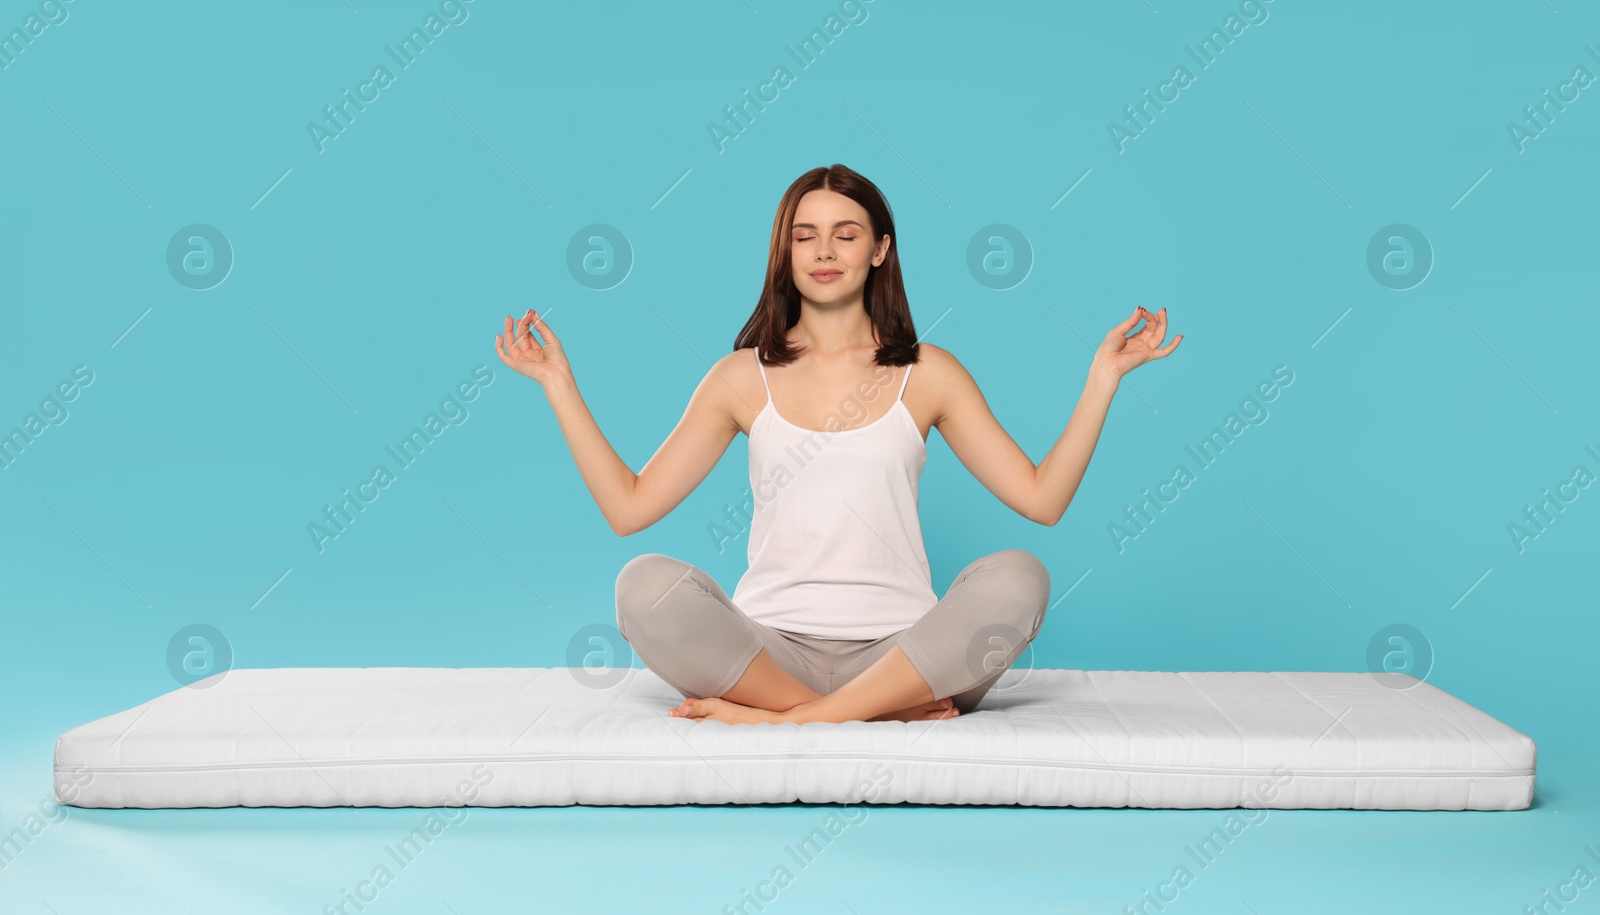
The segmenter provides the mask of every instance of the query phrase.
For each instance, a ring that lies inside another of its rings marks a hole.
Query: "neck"
[[[864,349],[876,349],[879,344],[875,336],[875,330],[861,302],[857,301],[853,305],[814,305],[808,302],[803,303],[801,316],[790,332],[791,341],[802,346],[812,354],[826,358],[846,355]]]

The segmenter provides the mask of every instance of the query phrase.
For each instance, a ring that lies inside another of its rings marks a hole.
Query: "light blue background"
[[[505,315],[541,307],[571,356],[584,398],[625,462],[641,469],[755,305],[776,201],[803,170],[842,161],[877,182],[891,202],[917,331],[962,359],[1016,442],[1040,462],[1072,414],[1094,343],[1138,305],[1167,308],[1181,348],[1125,380],[1080,491],[1058,526],[1041,528],[1005,508],[932,435],[920,506],[937,591],[978,555],[1019,546],[1044,559],[1055,586],[1032,666],[1164,670],[1366,670],[1369,640],[1393,623],[1417,627],[1430,681],[1538,740],[1538,799],[1524,812],[1272,811],[1172,903],[1177,912],[1516,912],[1583,866],[1600,874],[1594,667],[1600,490],[1587,490],[1520,552],[1506,528],[1581,465],[1600,473],[1594,358],[1599,88],[1588,88],[1520,151],[1507,128],[1580,66],[1600,74],[1600,12],[1572,0],[1427,4],[1118,0],[1093,5],[804,2],[542,4],[479,0],[406,70],[385,53],[439,5],[368,0],[234,4],[75,3],[0,73],[6,200],[1,221],[0,431],[19,424],[79,364],[95,379],[0,475],[5,672],[0,771],[0,832],[48,799],[56,736],[175,688],[167,643],[194,622],[220,629],[240,666],[567,666],[574,633],[614,619],[615,573],[635,554],[662,551],[702,566],[730,590],[745,567],[743,539],[719,553],[707,530],[748,483],[743,437],[685,503],[644,533],[616,538],[589,497],[540,388],[500,364],[491,345]],[[385,890],[369,912],[721,911],[833,808],[796,804],[759,809],[474,809]],[[1168,876],[1223,811],[874,808],[773,903],[778,910],[1116,912]],[[321,912],[426,815],[421,809],[68,810],[0,873],[4,912]],[[359,482],[479,364],[495,377],[453,425],[321,554],[305,528]],[[236,255],[225,282],[202,292],[177,283],[165,257],[173,233],[195,222],[219,228]],[[1436,258],[1425,281],[1401,292],[1377,282],[1365,255],[1374,232],[1398,222],[1425,234]],[[597,292],[568,271],[567,243],[593,222],[625,233],[634,253],[625,281]],[[965,260],[974,232],[1000,222],[1029,239],[1032,269],[1009,290],[980,284]],[[1188,452],[1282,364],[1295,380],[1213,465],[1201,471]],[[1182,462],[1199,478],[1120,553],[1107,527]],[[382,63],[396,79],[321,153],[306,126]],[[1181,64],[1197,78],[1120,153],[1106,127]],[[782,64],[796,79],[720,152],[706,126]],[[1204,70],[1186,52],[1231,15],[1266,10]],[[810,30],[854,11],[855,22],[807,69],[787,54]],[[0,31],[22,26],[38,4],[6,2]],[[1571,911],[1600,911],[1596,886]]]

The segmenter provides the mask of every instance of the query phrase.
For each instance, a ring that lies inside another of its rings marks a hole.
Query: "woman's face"
[[[793,281],[804,298],[817,303],[860,301],[870,268],[880,265],[889,250],[890,238],[885,234],[875,243],[871,236],[869,219],[865,209],[848,197],[830,190],[817,189],[803,195],[797,208],[790,239]]]

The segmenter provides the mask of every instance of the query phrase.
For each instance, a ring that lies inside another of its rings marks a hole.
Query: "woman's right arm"
[[[728,383],[735,354],[724,357],[699,383],[681,420],[641,471],[635,474],[611,446],[579,393],[573,372],[558,339],[531,309],[515,326],[507,316],[505,333],[496,337],[496,348],[502,361],[517,372],[540,382],[583,479],[607,523],[621,537],[650,527],[682,502],[710,472],[740,429],[731,410],[738,395]],[[530,334],[530,325],[545,341],[542,345]]]

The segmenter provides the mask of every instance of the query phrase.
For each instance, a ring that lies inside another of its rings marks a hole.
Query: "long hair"
[[[870,269],[863,293],[864,309],[875,328],[880,344],[874,355],[876,365],[898,366],[918,362],[919,346],[902,278],[892,212],[881,192],[871,181],[841,163],[809,170],[792,183],[781,199],[773,223],[766,278],[755,309],[734,340],[734,350],[759,345],[763,364],[786,365],[801,354],[787,342],[787,330],[798,322],[801,312],[801,297],[792,277],[792,227],[801,197],[812,190],[828,189],[856,201],[866,212],[874,245],[886,234],[891,240],[884,262]]]

